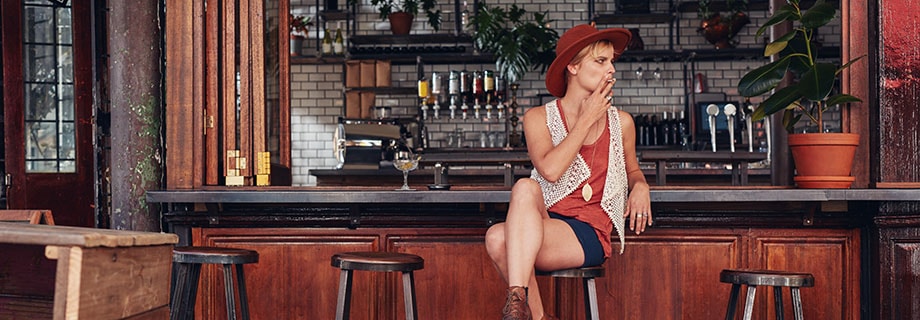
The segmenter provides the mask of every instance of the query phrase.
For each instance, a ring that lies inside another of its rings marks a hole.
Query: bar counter
[[[289,204],[302,203],[491,203],[505,203],[509,201],[511,191],[507,188],[467,187],[456,187],[452,190],[432,190],[398,191],[388,188],[307,187],[303,188],[238,188],[214,190],[190,190],[150,191],[147,198],[150,203],[283,203]],[[698,187],[682,188],[678,187],[658,188],[653,187],[651,191],[651,202],[762,202],[785,201],[920,201],[920,189],[807,189],[785,188],[724,188],[702,189]]]
[[[817,278],[815,287],[802,290],[806,319],[866,319],[873,309],[918,304],[907,295],[894,295],[905,290],[900,274],[914,266],[904,254],[904,239],[920,238],[916,228],[920,217],[914,210],[920,202],[920,189],[805,189],[774,187],[652,187],[651,198],[655,225],[640,235],[627,231],[625,253],[619,256],[615,240],[613,256],[605,262],[607,276],[597,282],[600,311],[611,318],[672,319],[712,319],[724,317],[730,286],[719,283],[719,271],[730,268],[750,268],[810,272]],[[419,316],[423,319],[496,319],[504,302],[504,286],[484,248],[485,230],[504,219],[511,190],[506,187],[453,186],[449,191],[418,190],[394,191],[397,185],[382,187],[211,187],[195,190],[150,191],[147,202],[164,204],[164,229],[179,234],[180,244],[237,247],[260,251],[260,263],[246,272],[254,318],[309,318],[322,319],[333,318],[338,275],[328,260],[334,253],[346,251],[393,251],[417,254],[425,258],[425,268],[416,274]],[[358,289],[353,298],[353,315],[357,318],[402,318],[398,276],[373,274],[355,278]],[[549,311],[566,319],[583,317],[580,282],[540,278],[540,293]],[[203,277],[214,280],[202,283],[203,319],[223,317],[220,282],[217,269],[203,271]],[[758,313],[773,316],[766,303],[758,303]],[[878,300],[872,292],[890,293],[890,299]],[[892,265],[891,270],[874,266],[879,260]]]

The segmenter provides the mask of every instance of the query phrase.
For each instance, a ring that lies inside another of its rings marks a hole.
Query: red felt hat
[[[631,38],[631,34],[627,29],[619,28],[612,28],[603,30],[599,30],[589,24],[582,24],[574,27],[566,31],[560,38],[557,43],[556,50],[556,57],[548,69],[545,79],[546,86],[549,92],[556,97],[560,97],[564,96],[567,90],[567,86],[565,72],[567,66],[578,52],[590,44],[600,40],[607,40],[612,43],[615,51],[613,59],[616,60],[625,49]]]

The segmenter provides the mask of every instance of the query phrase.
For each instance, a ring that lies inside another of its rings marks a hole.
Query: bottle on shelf
[[[344,55],[344,39],[342,33],[341,26],[340,22],[337,27],[335,37],[333,43],[333,54],[338,55]]]
[[[458,30],[458,34],[465,34],[470,22],[470,10],[469,10],[467,1],[463,1],[462,7],[461,18],[461,30]]]
[[[660,128],[660,145],[672,145],[671,136],[671,122],[668,117],[668,112],[663,112],[661,121],[659,126]]]
[[[323,55],[332,55],[333,53],[333,39],[330,31],[328,27],[329,26],[327,26],[324,31],[324,36],[322,40],[322,46],[321,51]]]

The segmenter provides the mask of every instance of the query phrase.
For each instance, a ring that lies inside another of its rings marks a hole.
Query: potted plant
[[[707,41],[714,45],[716,49],[734,48],[735,43],[732,39],[740,31],[742,27],[749,23],[750,19],[746,13],[748,0],[726,0],[725,5],[730,13],[723,15],[718,11],[713,11],[713,4],[711,0],[700,0],[698,3],[698,16],[702,19],[700,27],[697,31],[702,34]]]
[[[501,7],[490,7],[481,1],[481,6],[471,21],[470,27],[472,31],[474,44],[480,51],[490,52],[495,55],[497,72],[509,83],[515,83],[521,79],[528,70],[539,70],[543,74],[555,57],[555,47],[559,36],[557,31],[550,27],[552,21],[547,18],[548,12],[532,13],[532,20],[526,20],[528,12],[514,4],[507,10]]]
[[[757,38],[771,26],[788,21],[793,23],[793,29],[765,46],[764,56],[778,55],[775,61],[750,71],[742,77],[738,85],[739,94],[746,97],[758,96],[774,90],[786,77],[788,85],[776,90],[757,106],[752,116],[755,121],[784,110],[783,124],[790,133],[794,130],[796,123],[805,116],[814,126],[816,133],[789,134],[789,142],[797,172],[795,180],[799,187],[848,188],[854,179],[849,175],[859,138],[858,134],[844,133],[825,133],[823,113],[833,106],[862,100],[845,93],[834,93],[834,87],[842,70],[847,68],[862,57],[858,57],[840,66],[833,63],[818,61],[815,30],[835,19],[837,11],[832,5],[819,0],[808,10],[802,10],[798,0],[788,0],[787,4],[777,9],[769,19],[757,32]],[[809,147],[813,142],[815,147]]]
[[[313,26],[312,17],[290,14],[290,43],[291,55],[297,56],[302,52],[303,43],[306,39],[309,31],[309,27]]]
[[[382,20],[388,19],[391,25],[391,31],[395,34],[408,34],[415,15],[420,9],[424,10],[430,26],[435,30],[440,30],[441,20],[441,10],[436,8],[437,0],[371,0],[371,4],[376,7]],[[356,4],[358,0],[350,0],[351,4]]]

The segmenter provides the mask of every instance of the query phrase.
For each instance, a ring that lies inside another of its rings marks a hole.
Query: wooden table
[[[173,234],[73,227],[0,222],[0,244],[7,248],[44,246],[44,256],[57,262],[54,276],[53,309],[53,319],[167,319],[169,312],[168,306],[172,255],[172,248],[178,241],[178,237]],[[16,250],[6,250],[2,253],[4,268],[7,264],[26,263],[31,257],[20,257],[11,252]],[[0,302],[0,318],[15,317],[23,310],[12,310],[15,303],[7,299],[5,304]],[[10,274],[10,278],[29,277],[52,277],[47,274]],[[0,283],[5,290],[11,287],[29,289]],[[10,279],[0,279],[4,282]]]

